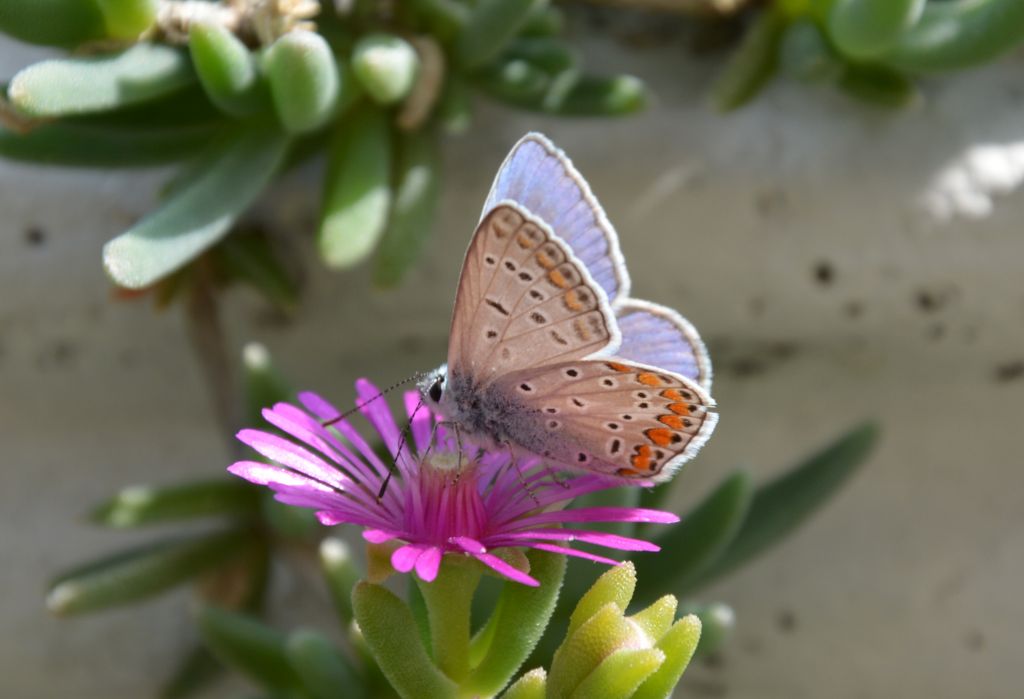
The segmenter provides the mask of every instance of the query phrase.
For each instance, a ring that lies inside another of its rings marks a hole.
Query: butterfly
[[[664,481],[699,451],[718,421],[710,393],[712,365],[695,328],[672,309],[629,297],[630,280],[615,231],[587,184],[564,153],[542,134],[528,133],[512,149],[497,174],[465,256],[452,316],[447,363],[419,383],[423,398],[457,434],[483,448],[502,448],[543,458],[556,467],[582,470],[621,479]]]

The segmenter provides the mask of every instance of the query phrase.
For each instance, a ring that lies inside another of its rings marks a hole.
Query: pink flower
[[[313,392],[298,395],[304,409],[284,402],[262,411],[266,421],[293,439],[254,429],[241,430],[237,437],[276,465],[254,461],[238,461],[228,468],[231,473],[274,490],[277,501],[314,510],[324,525],[347,523],[364,527],[363,538],[372,543],[401,542],[391,556],[392,567],[401,572],[413,571],[424,581],[433,581],[444,555],[469,555],[510,579],[535,587],[537,581],[492,553],[503,546],[533,548],[616,565],[616,560],[567,546],[572,541],[626,551],[658,551],[659,547],[647,541],[576,527],[597,522],[677,523],[675,514],[651,509],[610,507],[563,509],[576,497],[622,484],[594,474],[557,475],[537,459],[513,460],[505,449],[475,457],[475,449],[464,446],[461,458],[457,444],[441,425],[436,426],[435,444],[427,450],[436,418],[421,402],[416,391],[404,395],[412,438],[404,439],[384,398],[373,400],[379,390],[365,379],[356,384],[362,412],[398,463],[382,499],[376,496],[390,468],[346,419],[330,423],[342,413]]]

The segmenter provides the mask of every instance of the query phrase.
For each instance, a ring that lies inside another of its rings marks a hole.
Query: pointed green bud
[[[332,50],[323,37],[316,33],[308,31],[292,31],[277,39],[265,53],[263,62],[275,108],[282,124],[289,133],[301,133],[314,130],[326,124],[337,111],[341,89],[341,74]]]
[[[406,97],[411,90],[419,72],[419,57],[414,47],[408,42],[397,36],[386,34],[371,34],[360,39],[355,45],[352,55],[352,71],[370,97],[379,104],[386,105],[397,103]]]
[[[546,673],[543,668],[537,668],[526,673],[512,685],[501,695],[501,699],[545,699],[546,695]]]
[[[156,19],[159,0],[94,0],[98,6],[103,17],[108,37],[115,39],[131,40],[136,38],[152,26]]]

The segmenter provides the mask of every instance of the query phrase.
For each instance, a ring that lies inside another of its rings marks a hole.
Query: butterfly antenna
[[[381,485],[376,498],[378,504],[380,503],[386,492],[389,483],[395,470],[398,465],[398,461],[411,433],[411,427],[412,423],[420,409],[425,405],[421,397],[416,407],[412,412],[409,417],[408,425],[402,430],[393,462],[393,468],[389,468],[388,472]]]
[[[418,372],[404,379],[389,386],[375,395],[363,401],[357,403],[355,407],[327,420],[321,421],[321,426],[328,427],[338,422],[359,411],[367,405],[381,398],[392,391],[412,381],[424,378],[427,374],[422,372]]]

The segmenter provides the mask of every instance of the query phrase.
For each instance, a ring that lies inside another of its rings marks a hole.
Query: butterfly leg
[[[411,425],[418,412],[424,405],[421,398],[409,418],[409,422],[401,432],[398,444],[391,467],[382,483],[377,495],[376,501],[379,505],[384,496],[393,474],[398,468],[398,461],[401,456],[402,451],[411,435]],[[427,451],[429,451],[430,445],[428,444]],[[430,440],[433,441],[433,433]]]
[[[509,453],[509,467],[515,470],[518,480],[525,491],[537,506],[541,504],[535,494],[532,487],[527,482],[519,464],[519,460],[515,458],[511,443],[505,441],[503,445]]]

